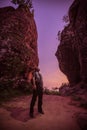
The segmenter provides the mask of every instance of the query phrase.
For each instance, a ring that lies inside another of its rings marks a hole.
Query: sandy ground
[[[46,114],[42,115],[37,112],[37,101],[35,107],[35,113],[34,111],[35,117],[36,118],[32,119],[29,116],[29,106],[31,98],[31,96],[24,96],[17,98],[14,99],[14,100],[7,102],[2,105],[4,106],[0,108],[0,130],[80,130],[80,129],[77,123],[75,115],[76,113],[80,113],[82,110],[83,109],[70,105],[69,104],[71,99],[68,97],[55,96],[49,95],[44,95],[43,98],[43,108],[45,113]]]

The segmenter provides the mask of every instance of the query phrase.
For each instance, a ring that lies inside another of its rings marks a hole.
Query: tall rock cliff
[[[39,61],[38,57],[37,42],[37,30],[33,14],[30,11],[28,7],[22,5],[16,9],[15,9],[12,7],[8,7],[0,8],[0,85],[3,83],[7,82],[8,85],[8,81],[14,81],[15,85],[19,80],[23,79],[28,70],[28,68],[32,68],[33,67],[38,66]]]
[[[78,83],[83,82],[87,84],[87,6],[87,0],[74,0],[74,1],[69,9],[69,17],[70,23],[64,29],[61,34],[61,38],[60,43],[57,50],[56,55],[57,58],[59,62],[59,66],[61,70],[67,77],[71,86],[76,85]]]

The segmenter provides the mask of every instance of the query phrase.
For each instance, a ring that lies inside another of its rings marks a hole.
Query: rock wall
[[[69,81],[72,86],[80,82],[84,82],[87,83],[87,9],[86,4],[87,6],[87,0],[74,0],[74,1],[69,9],[69,18],[70,22],[63,30],[61,34],[61,38],[60,43],[57,50],[56,55],[57,58],[59,62],[59,66],[61,70],[67,77]]]
[[[8,7],[0,8],[0,82],[1,84],[5,82],[9,85],[8,82],[13,80],[15,83],[22,79],[25,78],[25,74],[27,73],[28,69],[29,68],[33,67],[38,66],[39,61],[38,57],[37,40],[37,30],[33,14],[32,14],[27,6],[23,6],[23,5],[15,9],[12,7]]]

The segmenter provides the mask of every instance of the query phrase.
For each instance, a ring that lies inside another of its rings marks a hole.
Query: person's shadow
[[[25,122],[26,122],[31,119],[35,119],[34,118],[30,118],[29,113],[29,108],[23,109],[25,108],[20,107],[16,108],[18,107],[11,108],[13,107],[6,107],[6,110],[11,112],[11,114],[10,114],[12,118],[13,118],[20,121]],[[36,109],[35,108],[34,116],[35,114],[35,118],[38,114],[38,113]]]

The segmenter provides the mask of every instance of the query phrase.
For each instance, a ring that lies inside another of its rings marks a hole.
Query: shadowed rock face
[[[23,76],[27,71],[29,67],[33,67],[38,66],[38,62],[39,62],[38,58],[37,43],[37,31],[36,26],[33,15],[32,14],[29,10],[29,8],[24,6],[21,6],[16,9],[15,9],[12,7],[10,7],[0,8],[0,81],[5,80],[11,79],[15,79],[15,80],[22,77],[23,79]]]
[[[71,85],[72,84],[76,84],[80,82],[87,82],[87,9],[86,4],[87,6],[87,0],[75,0],[69,9],[69,17],[70,21],[69,25],[65,27],[61,34],[61,40],[56,53],[56,56],[59,62],[59,66],[61,70],[67,77]]]

